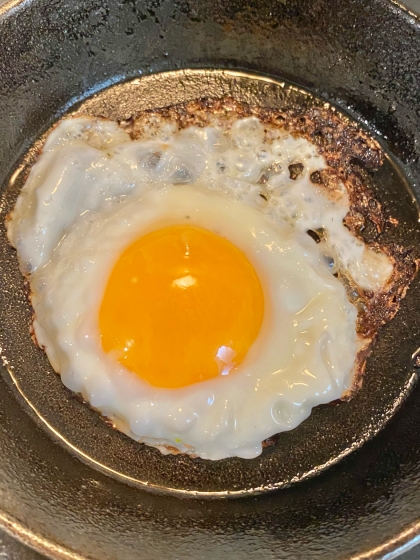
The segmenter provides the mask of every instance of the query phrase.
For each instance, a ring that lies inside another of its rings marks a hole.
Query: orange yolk
[[[106,352],[113,352],[121,364],[154,386],[169,388],[181,387],[229,373],[230,369],[241,363],[258,334],[263,319],[264,303],[262,287],[253,267],[243,253],[227,240],[211,232],[195,226],[176,225],[154,231],[139,238],[123,252],[112,270],[101,305],[99,319],[103,347]]]

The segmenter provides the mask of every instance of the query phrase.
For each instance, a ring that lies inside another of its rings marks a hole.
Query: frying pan
[[[0,350],[2,359],[0,387],[0,525],[12,536],[47,557],[109,559],[214,558],[333,559],[392,558],[420,536],[420,387],[418,383],[420,334],[420,280],[414,282],[395,320],[384,328],[368,363],[363,388],[351,402],[317,407],[309,419],[292,432],[283,434],[255,460],[228,459],[215,462],[163,455],[114,431],[63,387],[41,351],[32,344],[28,330],[31,314],[15,255],[5,238],[4,219],[13,205],[46,131],[63,114],[76,112],[124,119],[141,109],[185,101],[192,98],[232,95],[243,101],[275,107],[329,103],[357,121],[380,141],[388,157],[380,170],[363,171],[367,181],[400,224],[387,236],[408,246],[419,247],[420,147],[420,23],[395,2],[380,0],[258,0],[222,2],[218,0],[27,0],[7,2],[0,10],[0,121],[2,125],[0,151]],[[29,548],[21,557],[35,558]]]

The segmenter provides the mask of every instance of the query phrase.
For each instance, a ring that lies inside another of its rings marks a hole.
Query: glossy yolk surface
[[[264,303],[262,287],[253,267],[243,253],[227,240],[207,230],[189,225],[176,225],[154,231],[139,238],[121,254],[111,273],[100,309],[99,321],[103,347],[106,352],[114,352],[120,363],[154,386],[170,388],[182,387],[227,373],[241,362],[257,336],[263,319]]]

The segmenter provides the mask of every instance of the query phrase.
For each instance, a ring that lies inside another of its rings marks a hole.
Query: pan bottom
[[[7,242],[4,226],[4,218],[13,206],[45,134],[16,166],[5,192],[0,208],[0,267],[10,271],[6,284],[0,288],[0,352],[8,374],[7,382],[11,385],[29,413],[48,430],[55,439],[89,465],[130,484],[158,492],[210,498],[250,495],[292,485],[315,475],[341,460],[377,433],[396,412],[410,392],[417,379],[412,359],[416,352],[416,341],[420,335],[420,313],[412,313],[420,299],[420,282],[415,280],[396,318],[381,330],[379,339],[368,361],[362,389],[350,402],[320,406],[314,409],[310,417],[293,431],[279,434],[276,445],[266,448],[260,457],[250,460],[235,458],[211,462],[182,455],[165,457],[157,450],[135,442],[107,425],[97,414],[82,403],[62,385],[43,352],[36,348],[29,335],[31,313],[14,251]],[[126,119],[144,109],[161,107],[203,97],[233,96],[240,101],[262,106],[280,108],[292,105],[307,106],[325,104],[307,92],[291,85],[263,77],[228,71],[186,70],[153,75],[108,87],[83,101],[68,105],[64,113]],[[392,239],[405,245],[420,245],[418,228],[419,208],[408,183],[395,160],[390,155],[379,170],[370,173],[369,180],[376,195],[400,223],[392,233]]]

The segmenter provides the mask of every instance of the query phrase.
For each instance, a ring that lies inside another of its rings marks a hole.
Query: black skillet
[[[3,361],[0,379],[0,525],[16,538],[51,558],[138,559],[212,559],[220,556],[232,559],[307,559],[392,558],[420,533],[420,386],[417,382],[417,349],[420,345],[420,279],[414,282],[397,318],[383,330],[368,365],[363,388],[351,402],[320,407],[298,429],[280,436],[277,443],[252,462],[237,459],[209,462],[183,457],[166,457],[117,433],[64,389],[42,353],[32,343],[29,334],[30,311],[14,253],[5,240],[4,217],[13,205],[36,150],[37,142],[57,118],[73,110],[123,119],[142,108],[162,106],[197,97],[230,94],[241,100],[268,106],[329,102],[357,120],[380,140],[389,157],[383,167],[366,178],[399,223],[391,237],[407,245],[420,246],[419,209],[416,197],[420,198],[420,23],[395,3],[383,0],[260,0],[220,2],[216,0],[26,0],[9,2],[0,11],[0,177],[2,185],[0,204],[0,351]]]

